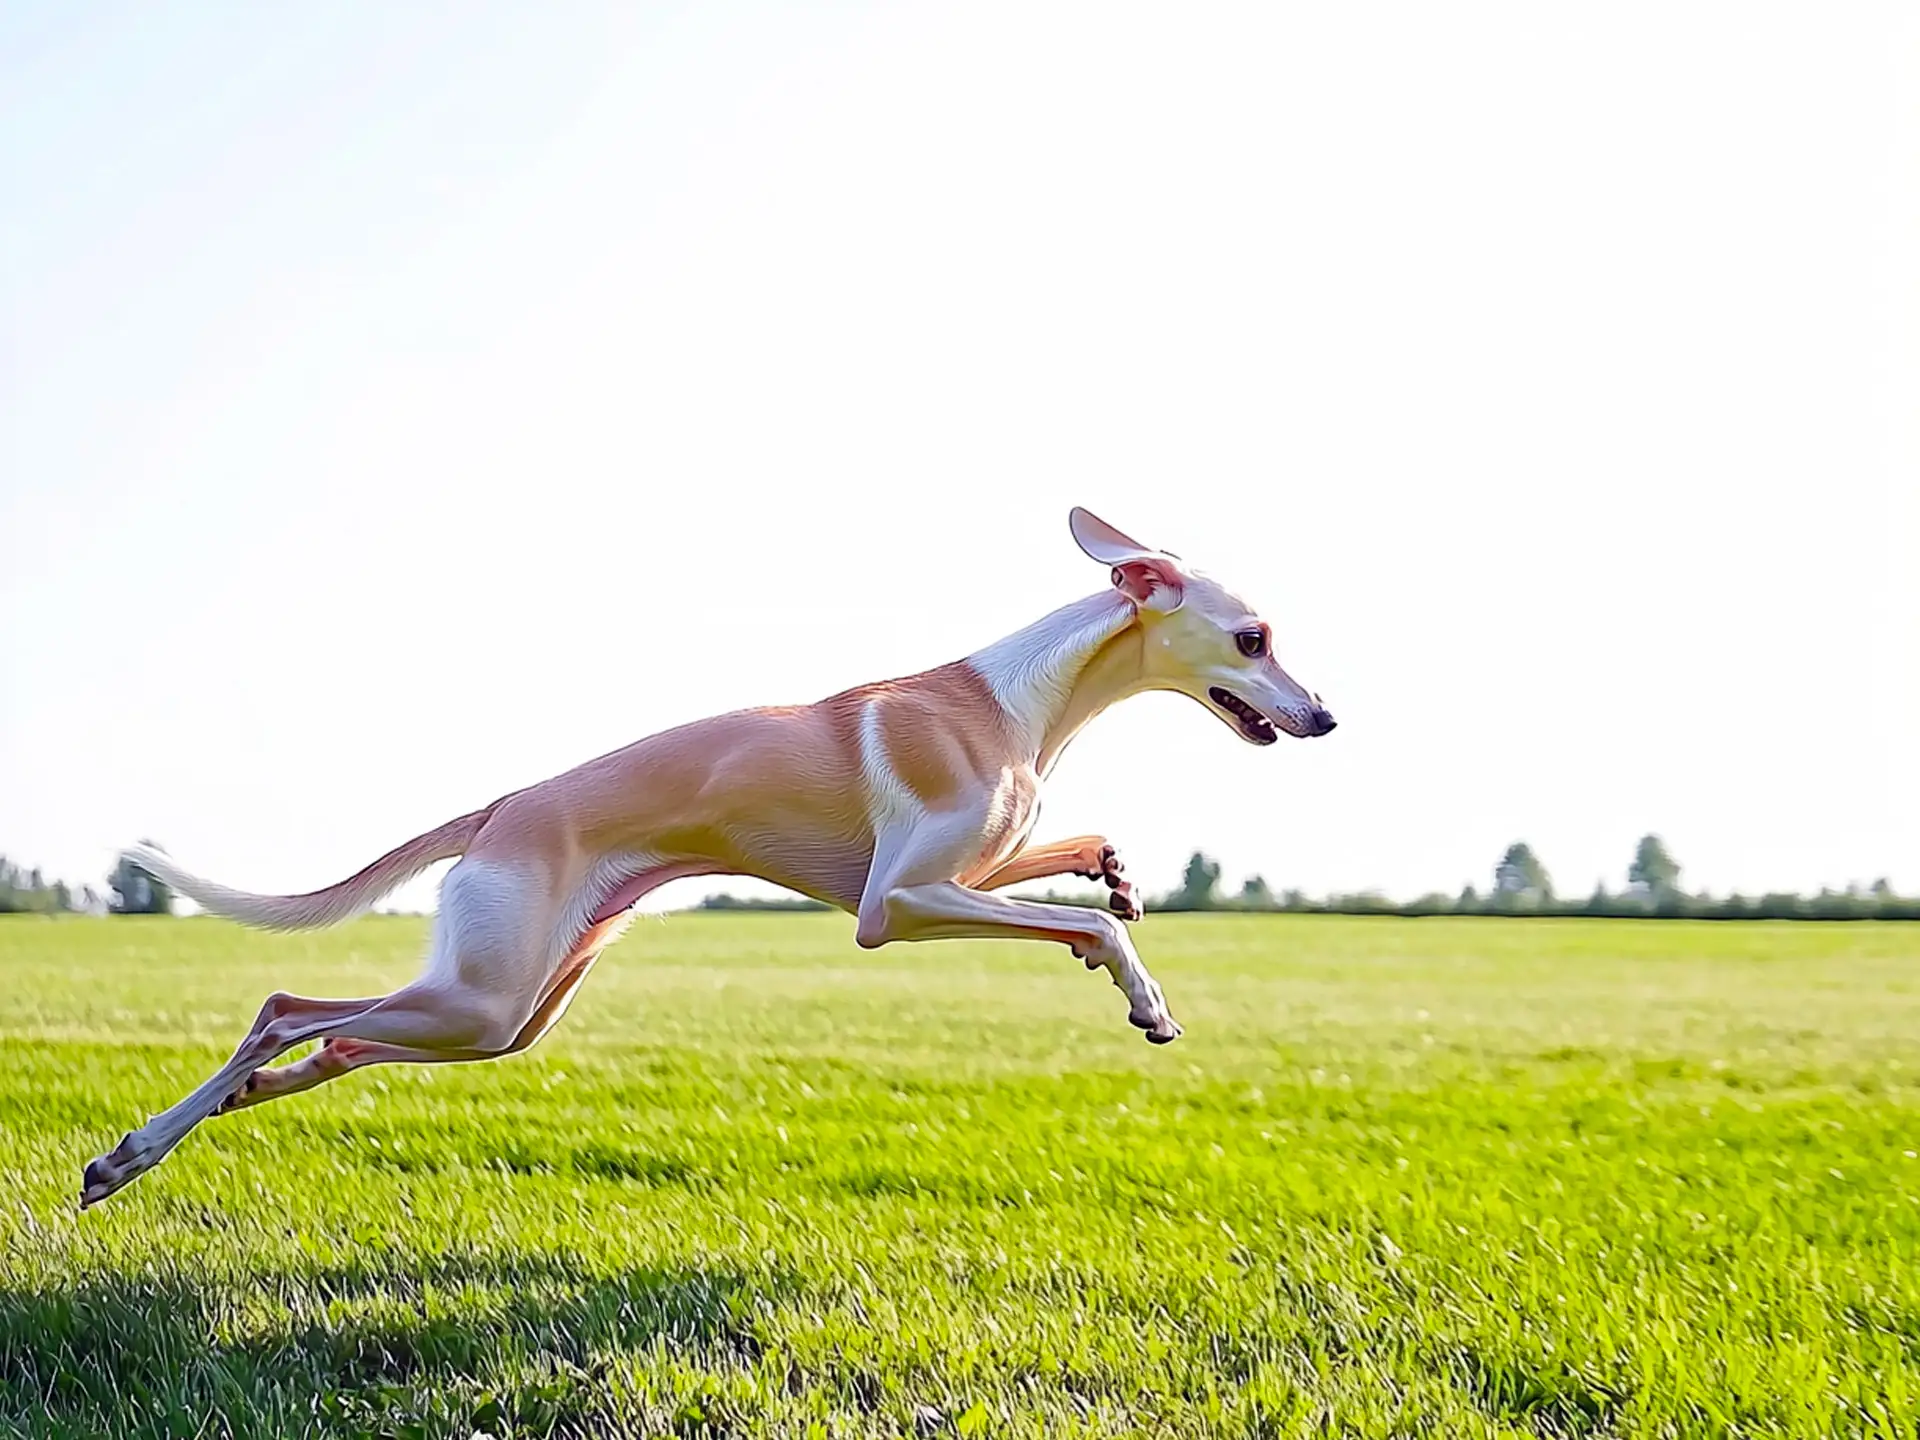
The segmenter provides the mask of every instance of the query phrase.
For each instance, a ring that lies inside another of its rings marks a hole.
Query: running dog
[[[1076,507],[1068,522],[1079,548],[1109,570],[1112,584],[961,660],[913,676],[861,686],[813,704],[738,711],[661,732],[437,827],[331,887],[295,897],[246,894],[191,875],[151,847],[126,852],[134,862],[213,913],[276,931],[325,926],[353,916],[434,863],[462,856],[443,881],[427,962],[417,979],[385,996],[352,1000],[270,995],[231,1059],[201,1086],[85,1167],[80,1205],[93,1205],[147,1172],[209,1115],[300,1092],[367,1065],[482,1060],[527,1049],[557,1022],[597,958],[646,892],[678,877],[755,875],[855,914],[859,946],[949,938],[1027,938],[1063,943],[1091,969],[1105,969],[1129,1001],[1129,1021],[1162,1045],[1183,1033],[1121,924],[1141,912],[1112,844],[1097,835],[1030,847],[1041,786],[1074,736],[1109,704],[1149,689],[1189,695],[1253,745],[1329,733],[1333,716],[1276,662],[1269,626],[1222,584]],[[1109,909],[1043,903],[992,893],[1010,885],[1065,873],[1105,880]],[[325,1043],[303,1059],[268,1069],[285,1051],[317,1038]]]

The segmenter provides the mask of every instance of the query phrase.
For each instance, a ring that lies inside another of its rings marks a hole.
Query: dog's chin
[[[1238,695],[1220,686],[1212,686],[1208,692],[1209,700],[1249,743],[1260,746],[1270,745],[1276,742],[1279,733],[1274,723],[1265,714]]]

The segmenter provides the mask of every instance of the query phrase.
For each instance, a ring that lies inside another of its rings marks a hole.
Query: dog
[[[1255,746],[1330,733],[1334,717],[1276,661],[1270,627],[1219,582],[1075,507],[1069,529],[1082,551],[1109,570],[1112,584],[961,660],[913,676],[861,686],[810,705],[743,710],[667,729],[412,838],[341,883],[305,895],[265,896],[234,890],[186,873],[164,852],[136,846],[126,856],[211,912],[272,931],[320,927],[347,919],[434,863],[460,857],[443,881],[428,956],[419,978],[383,997],[338,1000],[271,994],[233,1055],[208,1081],[85,1166],[80,1206],[95,1205],[152,1168],[205,1118],[311,1088],[367,1065],[492,1059],[529,1048],[559,1020],[600,954],[644,894],[673,879],[707,875],[756,876],[854,914],[859,946],[951,938],[1027,938],[1063,943],[1092,970],[1105,969],[1129,1002],[1128,1020],[1160,1045],[1183,1033],[1122,925],[1142,912],[1113,845],[1098,835],[1030,846],[1042,785],[1072,738],[1109,704],[1148,689],[1185,693]],[[992,893],[1009,885],[1069,873],[1105,882],[1108,908],[1036,902]],[[268,1069],[283,1052],[314,1039],[325,1043],[303,1059]]]

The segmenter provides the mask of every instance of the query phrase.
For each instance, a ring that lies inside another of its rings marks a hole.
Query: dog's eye
[[[1251,658],[1257,658],[1265,654],[1267,647],[1266,633],[1259,629],[1250,629],[1236,633],[1236,642],[1240,652]]]

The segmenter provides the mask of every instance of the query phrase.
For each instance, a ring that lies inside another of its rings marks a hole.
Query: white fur
[[[530,987],[523,978],[543,965],[537,901],[543,887],[525,867],[491,860],[466,859],[454,867],[442,884],[429,955],[421,980],[429,985],[459,987],[461,967],[478,962],[504,967],[507,983],[500,988],[515,995],[537,987],[537,980]]]
[[[868,793],[869,813],[876,834],[900,826],[909,825],[924,812],[924,807],[899,777],[887,752],[877,701],[870,700],[861,713],[859,735],[861,769]]]
[[[1077,677],[1096,650],[1135,617],[1133,602],[1116,590],[1107,590],[1070,604],[971,655],[965,662],[978,673],[1035,756],[1051,723],[1062,713]]]

